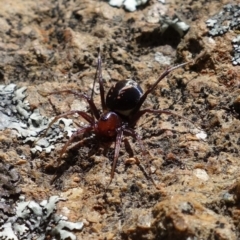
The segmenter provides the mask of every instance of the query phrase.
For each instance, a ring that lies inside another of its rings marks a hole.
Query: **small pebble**
[[[209,176],[205,170],[203,169],[201,169],[197,168],[193,170],[193,174],[198,178],[204,181],[208,181],[209,180]]]

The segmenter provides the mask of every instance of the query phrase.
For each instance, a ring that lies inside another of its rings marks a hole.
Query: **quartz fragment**
[[[136,11],[136,8],[141,5],[144,5],[149,0],[110,0],[109,3],[112,6],[117,7],[121,7],[123,5],[126,9],[127,10],[133,12],[131,11]]]

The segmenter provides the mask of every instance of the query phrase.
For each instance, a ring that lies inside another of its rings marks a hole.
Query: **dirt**
[[[118,80],[131,78],[138,82],[145,91],[169,65],[155,61],[157,51],[170,59],[171,65],[191,61],[185,67],[177,69],[159,83],[157,87],[144,104],[145,108],[168,109],[188,118],[190,121],[170,115],[144,115],[137,124],[136,130],[142,137],[147,154],[143,157],[138,142],[127,136],[121,145],[120,154],[112,183],[109,185],[114,149],[114,144],[99,143],[93,134],[85,137],[77,147],[69,149],[59,164],[57,160],[66,138],[56,144],[56,149],[49,154],[43,153],[30,154],[31,143],[24,143],[16,137],[15,131],[6,128],[1,134],[1,162],[13,165],[21,177],[21,192],[28,199],[39,201],[53,195],[67,197],[69,201],[58,203],[58,211],[73,221],[84,221],[84,230],[75,233],[78,239],[239,239],[239,184],[239,131],[239,87],[240,67],[231,65],[232,51],[231,39],[237,34],[233,31],[213,38],[209,37],[205,22],[225,5],[228,1],[167,1],[165,5],[155,0],[150,1],[135,12],[128,12],[121,8],[114,8],[101,1],[30,1],[9,0],[1,2],[0,16],[0,83],[6,85],[10,83],[28,87],[27,96],[31,109],[38,108],[43,116],[51,117],[77,108],[82,100],[67,94],[52,95],[48,97],[40,96],[39,90],[47,92],[54,90],[75,89],[90,95],[95,74],[98,50],[100,46],[102,59],[102,70],[105,92]],[[160,24],[151,22],[160,11],[170,16],[176,14],[191,27],[182,38],[172,29],[168,29],[162,35]],[[199,139],[193,132],[196,127],[203,130],[207,135],[206,139]],[[138,164],[139,161],[148,171],[149,167],[156,187]],[[101,108],[99,92],[97,88],[94,101],[99,109]],[[52,184],[51,180],[57,174],[57,180]],[[76,123],[83,120],[73,117]]]

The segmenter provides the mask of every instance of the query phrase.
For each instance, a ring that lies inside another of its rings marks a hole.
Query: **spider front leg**
[[[105,93],[103,84],[102,73],[102,61],[100,51],[99,49],[98,56],[98,65],[97,72],[96,74],[98,79],[100,92],[101,103],[103,112],[105,112],[107,110],[105,98]],[[95,86],[95,82],[94,80],[94,84]],[[92,96],[93,98],[93,94],[92,92]]]
[[[75,95],[79,97],[80,98],[82,98],[87,101],[90,107],[90,108],[92,115],[93,116],[97,119],[99,119],[100,115],[97,109],[95,104],[92,99],[92,97],[90,98],[85,94],[77,92],[73,90],[62,90],[58,91],[55,91],[47,93],[48,92],[38,91],[41,95],[45,97],[51,95],[56,94],[67,93]]]
[[[45,131],[45,132],[42,137],[37,140],[35,143],[35,145],[37,141],[38,142],[41,139],[45,137],[46,137],[48,131],[55,122],[59,119],[67,116],[72,115],[77,113],[78,114],[82,117],[88,122],[92,125],[94,124],[94,119],[86,113],[82,111],[76,110],[72,110],[74,111],[70,111],[63,114],[61,114],[55,117],[50,123]]]
[[[169,68],[166,69],[159,77],[151,87],[150,85],[150,87],[141,97],[141,98],[135,107],[135,108],[132,113],[134,114],[139,112],[140,109],[142,105],[145,101],[148,95],[153,92],[154,89],[156,88],[160,81],[161,81],[170,73],[174,70],[178,68],[182,67],[190,63],[191,62],[185,62],[187,63],[180,64],[176,66]]]

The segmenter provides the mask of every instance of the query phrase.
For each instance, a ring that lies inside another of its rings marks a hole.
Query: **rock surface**
[[[167,66],[189,61],[188,65],[173,72],[163,80],[145,102],[144,107],[156,109],[168,109],[186,117],[194,123],[169,115],[155,115],[147,114],[138,122],[136,130],[141,135],[148,154],[143,157],[137,142],[127,136],[122,144],[114,178],[109,186],[114,144],[97,143],[95,136],[87,136],[75,147],[70,148],[62,159],[58,162],[59,153],[68,137],[56,140],[53,151],[32,153],[33,142],[24,142],[24,138],[19,138],[16,130],[7,128],[1,130],[0,145],[1,162],[0,166],[1,182],[5,182],[7,187],[1,197],[8,198],[3,204],[12,207],[20,194],[24,194],[28,201],[34,200],[38,202],[56,195],[69,200],[58,203],[58,212],[73,222],[84,222],[83,231],[73,233],[80,239],[239,239],[239,212],[240,186],[239,181],[240,127],[239,89],[240,67],[232,65],[232,40],[238,36],[233,30],[215,37],[210,36],[206,21],[219,12],[228,1],[216,1],[166,0],[164,4],[156,0],[151,1],[134,12],[127,12],[121,8],[114,8],[104,1],[38,1],[2,0],[0,11],[0,85],[15,84],[18,88],[26,87],[26,99],[29,104],[29,111],[38,110],[42,116],[49,118],[68,111],[78,109],[90,111],[82,100],[70,94],[56,94],[45,97],[39,93],[69,89],[91,94],[96,69],[97,49],[101,47],[103,79],[106,92],[117,80],[131,78],[138,82],[145,91],[154,82]],[[176,16],[190,27],[186,34],[180,35],[173,25],[166,28],[166,19],[174,20]],[[136,163],[140,163],[149,171],[157,186],[156,188]],[[101,109],[98,85],[96,86],[94,100],[98,108]],[[74,127],[86,124],[81,118],[73,116]],[[196,126],[208,136],[202,140],[196,134]],[[4,216],[12,216],[13,212],[6,209]],[[53,185],[50,180],[57,175]]]

